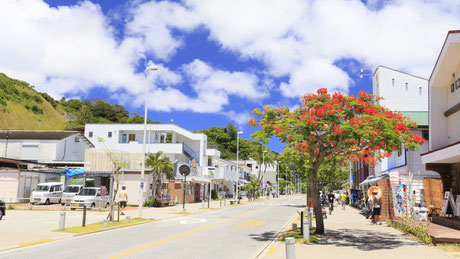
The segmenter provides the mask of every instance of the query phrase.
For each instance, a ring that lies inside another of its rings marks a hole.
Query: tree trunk
[[[318,185],[317,172],[318,168],[310,168],[310,186],[311,196],[314,206],[314,211],[316,219],[316,229],[315,233],[318,234],[324,234],[324,224],[322,212],[322,209],[320,201]],[[306,205],[309,206],[309,204]]]

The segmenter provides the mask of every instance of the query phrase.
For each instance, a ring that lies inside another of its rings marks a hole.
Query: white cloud
[[[242,128],[243,126],[247,125],[251,117],[251,114],[248,112],[240,112],[228,111],[226,112],[222,112],[222,114],[226,116],[228,118],[233,121],[237,124],[238,128]]]
[[[290,83],[282,83],[280,87],[283,94],[289,97],[297,96],[320,87],[326,87],[330,90],[341,88],[347,89],[350,81],[344,70],[334,65],[343,58],[355,59],[370,67],[375,67],[380,64],[396,68],[425,77],[429,76],[447,31],[456,28],[460,21],[456,10],[460,10],[460,2],[445,1],[422,1],[410,0],[386,1],[369,1],[369,7],[358,0],[343,1],[339,0],[315,0],[311,1],[291,0],[255,0],[250,2],[242,0],[189,0],[185,2],[210,31],[210,37],[224,47],[244,57],[255,58],[265,63],[271,76],[287,76]]]
[[[263,99],[269,95],[266,87],[258,85],[259,81],[258,77],[253,74],[242,72],[232,72],[215,69],[208,64],[200,60],[196,59],[194,61],[183,66],[183,69],[190,78],[192,83],[192,87],[199,93],[222,91],[230,95],[234,95],[251,100]]]

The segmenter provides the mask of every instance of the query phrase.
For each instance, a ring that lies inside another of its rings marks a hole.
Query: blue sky
[[[144,92],[146,82],[144,68],[150,64],[156,64],[161,68],[151,74],[148,119],[168,123],[172,118],[176,124],[193,131],[233,123],[244,131],[243,137],[248,138],[254,129],[247,126],[251,110],[269,104],[295,108],[301,95],[325,87],[332,91],[340,91],[355,95],[361,90],[372,91],[372,81],[370,76],[359,78],[361,68],[366,68],[366,74],[372,73],[379,64],[428,78],[448,30],[458,29],[460,4],[449,1],[385,0],[381,1],[335,0],[232,0],[128,1],[117,0],[95,1],[24,0],[20,1],[7,0],[0,2],[0,33],[7,41],[0,42],[0,71],[33,84],[40,91],[49,93],[56,98],[105,99],[125,106],[129,111],[143,114]],[[275,151],[282,151],[282,144],[275,141],[268,145]]]

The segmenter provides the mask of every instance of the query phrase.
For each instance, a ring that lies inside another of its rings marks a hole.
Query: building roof
[[[31,130],[0,130],[0,139],[33,139],[56,140],[60,140],[70,136],[74,134],[79,133],[78,131],[51,131]]]
[[[414,77],[416,77],[420,79],[427,80],[427,81],[429,80],[420,76],[418,76],[405,72],[392,68],[381,65],[379,65],[375,70],[373,74],[374,76],[375,74],[379,68],[383,68],[397,72],[408,75]]]
[[[418,124],[417,125],[417,126],[422,127],[426,127],[429,125],[428,118],[428,111],[404,111],[402,112],[401,112],[403,116],[407,117],[412,121]]]
[[[460,33],[460,30],[450,30],[447,34],[445,38],[444,42],[439,54],[432,71],[429,79],[430,82],[434,74],[440,60],[441,56],[442,53],[446,46],[446,44],[450,35],[455,34],[456,34]]]

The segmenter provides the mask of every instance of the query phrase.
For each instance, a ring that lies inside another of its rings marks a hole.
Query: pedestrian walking
[[[122,189],[119,194],[119,204],[121,213],[119,214],[124,215],[124,211],[127,205],[128,199],[127,191],[126,190],[126,186],[122,186]]]
[[[342,210],[345,210],[345,208],[347,196],[343,191],[340,197],[341,199]]]
[[[334,193],[335,200],[336,200],[338,205],[340,205],[340,196],[338,192]]]
[[[380,221],[380,207],[381,209],[380,202],[380,198],[378,195],[378,191],[376,190],[374,190],[372,194],[373,213],[374,219],[374,223],[372,224],[377,224],[382,225],[382,223]]]
[[[329,215],[331,215],[334,208],[334,204],[335,196],[332,191],[332,189],[328,195],[329,211]]]

